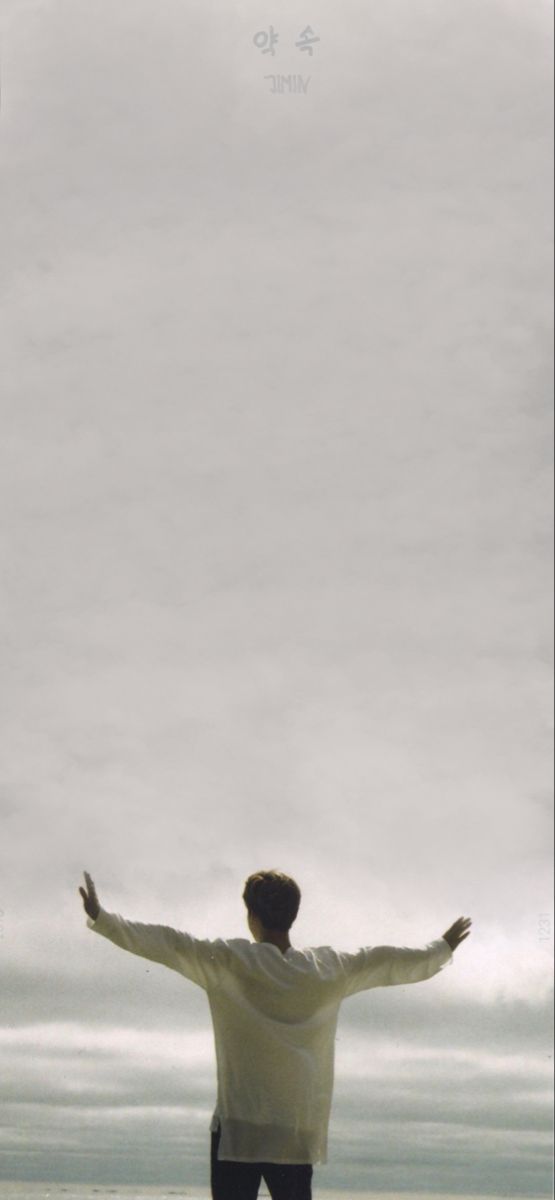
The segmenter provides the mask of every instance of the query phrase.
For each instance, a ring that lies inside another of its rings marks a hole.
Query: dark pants
[[[219,1161],[217,1155],[221,1133],[220,1129],[212,1134],[211,1153],[211,1183],[213,1200],[256,1200],[262,1179],[266,1182],[273,1200],[311,1200],[312,1196],[311,1184],[313,1173],[312,1165],[292,1165],[261,1163],[257,1164]]]

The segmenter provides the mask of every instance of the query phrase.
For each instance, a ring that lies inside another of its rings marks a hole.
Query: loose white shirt
[[[332,1099],[336,1029],[341,1002],[347,997],[371,988],[414,983],[431,978],[452,961],[452,949],[443,937],[419,949],[383,945],[362,948],[356,953],[339,952],[328,946],[281,951],[274,944],[237,939],[202,940],[170,927],[132,922],[101,908],[96,920],[87,919],[87,926],[127,951],[167,966],[202,988],[208,996],[214,1031],[217,1068],[217,1101],[210,1128],[221,1128],[218,1158],[224,1161],[296,1164],[327,1163],[327,1138]]]

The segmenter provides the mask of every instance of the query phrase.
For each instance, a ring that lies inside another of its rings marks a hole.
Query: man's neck
[[[291,944],[287,934],[285,933],[281,935],[278,933],[265,932],[262,941],[265,943],[273,944],[283,953],[284,953],[291,948]]]

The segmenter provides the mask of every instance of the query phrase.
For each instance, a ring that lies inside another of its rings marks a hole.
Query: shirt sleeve
[[[86,924],[89,928],[107,938],[120,948],[163,965],[181,974],[205,990],[218,985],[223,967],[227,959],[227,947],[224,941],[202,940],[168,926],[128,921],[118,914],[101,909],[95,921],[89,917]]]
[[[440,938],[419,949],[403,947],[383,946],[363,948],[354,954],[345,954],[341,955],[344,974],[344,982],[343,993],[345,997],[376,987],[391,986],[415,983],[431,978],[452,962],[453,953],[449,944],[444,938]]]

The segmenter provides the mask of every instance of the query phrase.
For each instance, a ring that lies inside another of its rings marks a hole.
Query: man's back
[[[221,1125],[220,1158],[235,1161],[268,1161],[298,1164],[324,1162],[327,1157],[327,1135],[333,1083],[334,1049],[338,1014],[344,991],[345,974],[338,954],[329,947],[303,950],[289,949],[284,953],[271,944],[252,944],[239,938],[226,943],[228,952],[219,987],[208,992],[214,1028],[218,1067],[218,1098],[211,1128]],[[234,1081],[241,1079],[240,1098]]]

